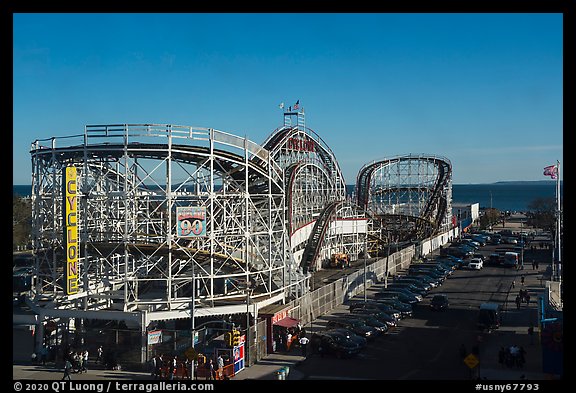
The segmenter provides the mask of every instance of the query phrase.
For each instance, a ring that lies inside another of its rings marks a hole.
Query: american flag
[[[296,100],[298,101],[294,104],[293,109],[295,110],[299,109],[299,100]]]
[[[556,179],[557,177],[557,170],[556,165],[552,165],[545,167],[543,173],[545,176],[549,176],[553,179]]]

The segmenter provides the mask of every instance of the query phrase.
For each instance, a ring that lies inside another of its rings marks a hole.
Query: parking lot
[[[528,247],[524,251],[524,270],[494,266],[485,266],[479,270],[458,269],[438,287],[431,290],[425,298],[413,307],[413,316],[399,320],[397,326],[376,339],[369,342],[363,350],[351,359],[342,359],[332,356],[311,355],[298,366],[298,371],[306,375],[306,379],[322,379],[459,380],[483,377],[502,378],[502,371],[496,355],[501,346],[520,342],[529,345],[526,366],[524,370],[507,370],[518,378],[529,370],[539,370],[540,359],[534,348],[527,340],[526,327],[537,321],[537,307],[536,302],[517,310],[514,299],[520,287],[520,277],[525,275],[525,287],[531,291],[535,300],[542,287],[542,278],[549,265],[550,256],[547,248],[533,250]],[[480,330],[477,325],[479,305],[486,302],[500,303],[504,310],[501,328],[490,333]],[[310,332],[326,330],[327,321],[337,316],[349,314],[349,305],[343,304],[329,314],[319,318],[306,328]],[[437,293],[446,294],[449,300],[449,307],[441,312],[430,309],[430,299]],[[465,364],[459,354],[459,349],[463,344],[468,354],[476,347],[479,363],[477,367],[471,368]],[[485,245],[478,250],[486,259],[503,245]],[[367,289],[367,298],[372,299],[374,294],[384,287],[384,283],[379,283]],[[539,270],[532,270],[532,262],[539,260]],[[438,255],[437,251],[426,257],[430,259]],[[364,299],[362,294],[355,299]]]

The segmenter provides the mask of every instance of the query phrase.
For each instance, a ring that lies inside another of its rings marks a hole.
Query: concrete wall
[[[302,296],[288,303],[292,308],[290,316],[300,320],[301,325],[304,326],[320,316],[324,315],[328,313],[351,297],[363,292],[364,288],[364,268],[340,279],[309,292]],[[411,261],[415,253],[415,247],[411,246],[392,254],[388,257],[381,258],[367,266],[366,271],[366,284],[367,288],[384,279],[387,265],[389,274],[396,274],[397,270],[407,268]]]

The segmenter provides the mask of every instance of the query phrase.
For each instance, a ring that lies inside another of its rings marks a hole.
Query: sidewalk
[[[306,376],[296,369],[296,365],[304,360],[305,358],[299,354],[299,350],[294,353],[274,353],[270,354],[252,366],[246,368],[230,379],[235,380],[274,380],[278,379],[277,371],[283,367],[288,367],[288,374],[286,377],[287,380],[297,380],[302,379]]]

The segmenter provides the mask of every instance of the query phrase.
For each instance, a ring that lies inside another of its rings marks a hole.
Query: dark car
[[[327,324],[328,329],[337,328],[344,328],[348,329],[362,337],[364,337],[368,340],[373,340],[378,336],[379,332],[374,328],[367,325],[361,320],[355,320],[347,318],[333,318]]]
[[[410,266],[408,270],[409,274],[418,273],[424,273],[430,275],[430,276],[435,278],[444,280],[445,279],[447,275],[443,271],[432,266]]]
[[[374,294],[374,298],[378,299],[389,298],[396,298],[402,301],[413,305],[417,303],[422,300],[421,295],[419,299],[416,295],[404,292],[403,290],[398,289],[394,290],[390,289],[382,289],[381,291]]]
[[[415,294],[418,294],[424,297],[427,295],[428,291],[424,290],[424,289],[419,287],[413,283],[395,281],[393,282],[388,284],[387,288],[396,289],[394,288],[406,289]]]
[[[349,317],[354,319],[358,319],[362,320],[365,324],[374,328],[382,334],[386,333],[389,329],[391,325],[390,325],[383,320],[368,312],[366,313],[361,313],[357,310],[349,313]],[[396,322],[394,318],[384,313],[381,312],[377,315],[386,315],[394,324],[395,327]]]
[[[399,283],[410,283],[416,287],[417,288],[426,292],[426,293],[430,291],[432,289],[432,285],[428,282],[422,279],[419,279],[415,277],[404,276],[398,278],[394,280],[394,283],[398,282]]]
[[[381,300],[371,300],[373,299],[365,301],[354,301],[350,303],[349,308],[351,312],[358,310],[360,312],[364,312],[376,314],[377,313],[384,313],[396,320],[400,319],[402,316],[402,312],[391,305],[380,301]]]
[[[317,332],[313,334],[310,340],[310,347],[312,351],[318,353],[322,356],[329,354],[339,357],[351,357],[361,351],[360,345],[343,334],[336,332],[326,331],[324,332]]]
[[[425,274],[425,272],[416,272],[419,274],[410,273],[401,277],[407,278],[423,280],[425,282],[431,285],[432,288],[435,288],[441,285],[443,281],[443,279],[439,279]]]
[[[461,268],[463,263],[463,259],[455,256],[453,255],[444,255],[446,256],[441,256],[436,258],[436,260],[446,260],[451,261],[456,264],[457,268]]]
[[[447,295],[443,294],[437,294],[431,299],[430,304],[431,309],[437,311],[441,311],[447,309],[449,305],[449,303]]]
[[[361,349],[367,346],[367,339],[364,337],[360,336],[352,331],[352,330],[345,328],[333,328],[326,331],[324,332],[332,332],[340,334],[344,336],[345,338],[353,341],[359,345]]]
[[[355,317],[360,318],[365,321],[366,325],[372,326],[378,329],[380,327],[382,332],[385,333],[390,329],[388,328],[397,326],[397,320],[392,316],[384,312],[375,312],[365,311],[361,309],[357,309],[352,311],[351,310],[351,315]],[[382,324],[386,326],[382,328]]]
[[[388,299],[383,299],[377,300],[382,303],[388,304],[399,311],[400,311],[402,319],[403,318],[408,317],[413,315],[413,309],[412,305],[403,302],[397,299],[393,298],[386,298]]]

